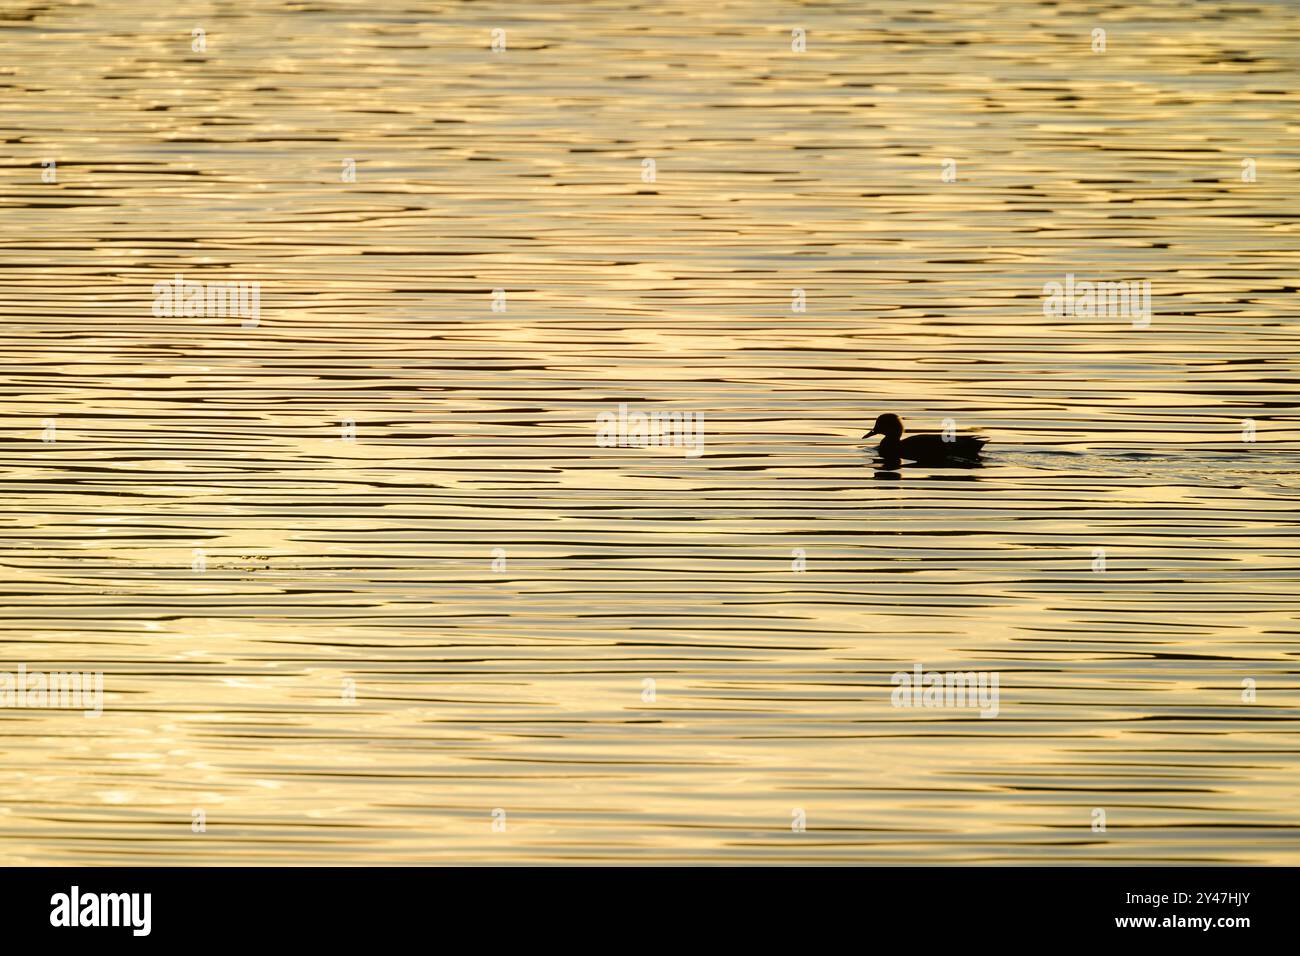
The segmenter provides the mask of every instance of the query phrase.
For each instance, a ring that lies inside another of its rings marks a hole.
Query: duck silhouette
[[[871,430],[863,439],[876,435],[884,436],[877,447],[878,455],[885,460],[906,460],[921,463],[937,463],[978,460],[983,447],[989,439],[973,436],[955,436],[949,439],[942,435],[923,433],[902,438],[904,427],[900,417],[891,413],[885,413],[878,416]]]

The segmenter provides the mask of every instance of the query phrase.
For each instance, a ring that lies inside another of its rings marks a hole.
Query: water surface
[[[0,861],[11,864],[638,863],[1300,863],[1297,644],[1297,75],[1300,21],[1292,4],[816,3],[303,4],[258,0],[184,10],[105,2],[9,5],[0,16],[1,253],[0,581],[5,668],[103,670],[105,714],[0,709]],[[993,440],[982,468],[881,470],[859,438],[879,411],[896,411],[914,428],[980,430]],[[1001,713],[891,707],[892,673],[924,668],[1000,673]],[[705,414],[705,452],[597,446],[594,418],[619,405]],[[1041,289],[1066,276],[1152,282],[1153,321],[1043,316]],[[199,281],[260,281],[262,320],[154,317],[151,286],[178,273]],[[791,28],[807,29],[807,52],[791,52]]]

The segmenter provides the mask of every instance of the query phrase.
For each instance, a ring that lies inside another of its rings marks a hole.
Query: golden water
[[[245,2],[239,4],[5,3],[0,13],[2,390],[0,544],[5,668],[102,670],[105,713],[0,709],[0,861],[14,863],[839,862],[1300,862],[1297,690],[1297,225],[1300,17],[1292,4],[933,3],[379,4]],[[994,439],[982,468],[881,470],[858,439],[882,410],[933,431],[947,418]],[[1001,713],[891,707],[892,673],[924,668],[1000,673]],[[705,452],[596,445],[595,416],[620,405],[704,413]],[[1043,316],[1042,286],[1065,277],[1151,281],[1153,321]],[[228,317],[155,318],[151,287],[179,272],[191,280],[261,282],[260,325]],[[791,28],[807,29],[807,52],[791,52]]]

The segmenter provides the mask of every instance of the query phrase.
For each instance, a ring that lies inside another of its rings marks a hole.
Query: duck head
[[[899,439],[903,432],[903,424],[897,415],[890,413],[886,413],[878,416],[871,431],[862,438],[866,438],[876,435],[881,435],[888,439]]]

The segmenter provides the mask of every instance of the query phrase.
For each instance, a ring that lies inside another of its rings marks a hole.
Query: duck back
[[[900,457],[916,461],[959,458],[974,458],[979,456],[981,450],[987,439],[971,436],[958,436],[949,441],[937,434],[914,434],[906,437],[895,443],[888,449],[881,445],[882,451],[895,453]]]

